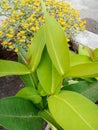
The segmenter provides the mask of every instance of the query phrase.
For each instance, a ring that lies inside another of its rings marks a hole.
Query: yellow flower
[[[29,43],[28,42],[27,47],[30,47],[31,44]]]
[[[18,52],[18,48],[14,48],[16,49],[13,51],[17,53]]]
[[[6,34],[7,37],[12,38],[13,38],[13,35],[11,34]]]
[[[16,15],[16,10],[13,10],[12,14],[15,15]]]
[[[69,40],[71,39],[67,38],[67,42],[71,41]]]
[[[1,30],[0,32],[0,36],[3,34]]]
[[[26,39],[26,36],[22,36],[22,39]]]
[[[24,24],[23,26],[24,28],[28,28],[29,25],[28,24]]]
[[[35,31],[36,29],[33,25],[30,29],[31,31]]]
[[[74,25],[74,27],[78,27],[79,26],[76,22]]]
[[[7,10],[11,8],[9,4],[3,4],[2,7],[4,10]]]
[[[9,42],[8,45],[12,45],[12,42]]]
[[[10,45],[9,48],[12,49],[15,47],[12,45]]]
[[[8,43],[9,42],[5,41],[1,43],[3,46],[7,45]]]
[[[14,19],[12,19],[12,22],[15,23],[17,21]]]
[[[26,41],[23,39],[19,39],[19,43],[20,41],[21,43]]]
[[[24,34],[26,32],[24,31],[20,31],[20,34]]]

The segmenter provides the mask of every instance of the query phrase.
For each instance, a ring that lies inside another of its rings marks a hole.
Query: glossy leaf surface
[[[0,60],[0,77],[8,75],[20,75],[29,74],[30,72],[28,68],[24,65],[20,63],[12,61],[2,60]]]
[[[74,54],[71,56],[70,57],[70,63],[71,67],[77,65],[87,63],[91,63],[92,61],[90,58],[90,57],[84,55]]]
[[[46,29],[45,27],[46,31],[45,29],[46,40],[46,44],[49,55],[54,65],[58,71],[61,75],[65,75],[66,71],[67,73],[69,69],[69,53],[68,46],[64,31],[63,31],[61,27],[54,19],[50,17],[48,13],[44,13],[46,14],[46,27],[45,25]]]
[[[59,91],[62,83],[62,77],[55,68],[52,63],[50,58],[49,57],[49,56],[46,50],[45,49],[42,57],[41,62],[38,67],[37,72],[40,83],[43,88],[48,94],[52,94],[56,92],[56,90],[57,92],[59,88]]]
[[[54,118],[61,126],[64,130],[84,130],[82,129],[87,130],[97,130],[98,128],[98,106],[96,105],[92,102],[83,96],[77,93],[69,91],[64,91],[62,92],[58,95],[56,95],[49,97],[48,102],[50,111],[52,114]]]
[[[44,26],[42,26],[37,32],[34,37],[32,41],[32,43],[29,49],[27,58],[28,60],[28,64],[31,70],[34,72],[40,61],[43,50],[45,45],[44,32]]]
[[[42,130],[43,124],[43,120],[38,116],[37,115],[38,111],[31,102],[28,101],[17,97],[12,97],[8,98],[0,99],[0,124],[7,128],[7,129],[12,130]]]
[[[97,77],[98,75],[98,62],[91,62],[93,63],[89,63],[81,64],[71,67],[69,73],[65,76],[70,77]]]
[[[30,100],[34,103],[37,104],[41,102],[41,97],[40,96],[37,92],[37,90],[33,87],[24,87],[26,88],[22,88],[17,94],[18,97],[22,97],[22,98]]]

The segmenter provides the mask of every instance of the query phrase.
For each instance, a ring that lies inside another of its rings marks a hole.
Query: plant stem
[[[52,126],[53,126],[53,130],[54,130],[55,127],[55,130],[57,129],[58,130],[63,130],[60,126],[54,119],[51,114],[51,113],[48,112],[48,110],[45,110],[41,111],[37,114],[42,118]]]

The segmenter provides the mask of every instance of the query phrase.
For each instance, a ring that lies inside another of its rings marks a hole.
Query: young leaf
[[[38,93],[42,96],[47,96],[47,94],[43,88],[40,83],[39,83],[37,87],[38,91]]]
[[[2,60],[0,60],[0,77],[8,75],[20,75],[29,74],[30,72],[28,68],[24,65],[20,63],[12,61]]]
[[[91,62],[93,63],[88,63],[76,65],[71,67],[70,70],[66,76],[67,77],[97,77],[98,75],[98,62]]]
[[[42,130],[43,124],[43,120],[37,115],[38,113],[38,109],[34,107],[34,106],[31,102],[18,97],[12,97],[8,98],[0,99],[0,124],[10,130]]]
[[[90,56],[89,53],[89,48],[84,46],[80,44],[79,45],[79,54],[81,55]]]
[[[45,45],[44,34],[44,26],[42,26],[37,32],[34,37],[32,41],[32,43],[28,51],[27,60],[28,58],[28,64],[30,68],[32,71],[33,72],[34,72],[40,61],[43,50]]]
[[[41,102],[41,98],[39,94],[38,94],[36,89],[33,87],[24,87],[26,88],[22,88],[16,95],[16,96],[21,97],[25,99],[31,100],[34,104],[37,104]]]
[[[58,91],[58,89],[59,91],[62,83],[62,77],[55,68],[52,63],[50,58],[49,57],[48,53],[47,53],[46,49],[45,49],[40,63],[38,67],[37,72],[40,83],[43,88],[48,94],[52,94]]]
[[[84,130],[82,129],[87,130],[97,130],[98,128],[98,109],[97,105],[96,105],[92,102],[83,96],[77,93],[69,91],[64,91],[62,92],[58,95],[56,95],[49,97],[48,101],[49,107],[49,109],[57,123],[59,123],[64,130]]]
[[[45,15],[46,13],[46,23],[45,25],[46,29],[45,27],[46,31],[45,29],[46,40],[46,44],[49,55],[55,67],[62,76],[64,76],[69,69],[69,51],[67,42],[65,34],[60,25],[46,12]]]
[[[70,65],[71,67],[77,65],[87,63],[91,63],[92,61],[90,57],[84,55],[74,54],[70,56]]]

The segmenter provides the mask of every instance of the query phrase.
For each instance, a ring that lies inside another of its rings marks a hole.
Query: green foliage
[[[46,38],[46,44],[49,55],[52,61],[52,62],[60,74],[63,76],[65,75],[69,68],[69,55],[68,46],[64,31],[63,31],[58,23],[50,17],[48,13],[46,13],[46,26],[45,24],[46,28],[45,32],[46,36],[45,34]],[[63,49],[60,49],[61,48]]]
[[[38,31],[35,36],[33,40],[32,39],[32,44],[28,51],[27,60],[28,58],[28,64],[32,71],[33,72],[34,72],[38,65],[40,61],[43,50],[45,45],[44,32],[44,26],[42,26]]]
[[[97,77],[98,75],[98,62],[91,62],[93,63],[88,63],[76,65],[71,67],[70,70],[66,76],[69,77]]]
[[[25,129],[30,130],[42,130],[43,125],[43,121],[38,115],[38,110],[31,102],[18,97],[12,97],[8,98],[5,98],[1,100],[0,101],[0,124],[6,127],[7,129],[12,130],[27,130]]]
[[[82,129],[87,130],[97,130],[98,128],[97,121],[98,123],[98,107],[89,100],[83,96],[77,93],[69,91],[64,91],[60,93],[61,94],[51,96],[51,98],[50,96],[48,100],[49,108],[49,109],[52,114],[54,118],[61,126],[64,130],[84,130]]]
[[[40,95],[39,95],[34,87],[26,87],[22,89],[16,94],[16,96],[21,97],[25,99],[31,100],[34,104],[37,104],[41,102],[41,98]]]
[[[73,80],[74,82],[70,84],[70,82],[66,82],[64,83],[64,87],[61,89],[65,90],[74,91],[79,93],[83,95],[88,98],[95,103],[98,99],[98,81],[94,81],[90,82],[85,80],[81,80],[77,79],[78,80]]]
[[[6,61],[8,60],[4,61],[6,60],[0,60],[0,78],[1,76],[12,75],[20,75],[29,74],[30,72],[30,70],[24,65],[23,64],[12,61]]]
[[[59,130],[63,130],[54,119],[51,114],[48,110],[43,110],[45,111],[41,111],[37,114],[40,116],[51,125],[52,125]]]
[[[71,67],[77,65],[87,63],[91,63],[92,61],[90,57],[83,55],[76,54],[72,54],[70,57],[70,65]]]
[[[60,90],[60,89],[62,82],[62,77],[61,76],[55,68],[51,61],[51,59],[50,59],[46,49],[45,49],[43,54],[41,62],[38,67],[37,72],[39,80],[43,88],[46,92],[48,94],[52,94]]]
[[[32,41],[32,44],[26,54],[24,52],[22,48],[18,54],[19,63],[11,61],[0,60],[0,76],[13,75],[20,75],[25,85],[25,87],[18,92],[15,97],[0,99],[0,124],[9,129],[10,130],[42,130],[43,124],[43,120],[50,124],[52,129],[65,130],[98,130],[98,107],[92,102],[98,101],[97,87],[98,67],[97,50],[92,51],[91,49],[89,55],[86,53],[83,54],[83,49],[77,54],[70,52],[68,46],[67,39],[64,32],[58,23],[52,18],[49,15],[46,11],[42,0],[42,5],[46,18],[45,24],[39,30],[36,34]],[[77,80],[71,79],[75,77],[82,78],[82,81],[75,79]],[[70,80],[63,85],[65,78]],[[20,33],[24,33],[23,31]],[[93,78],[88,77],[94,77]],[[94,78],[94,83],[93,81]]]

